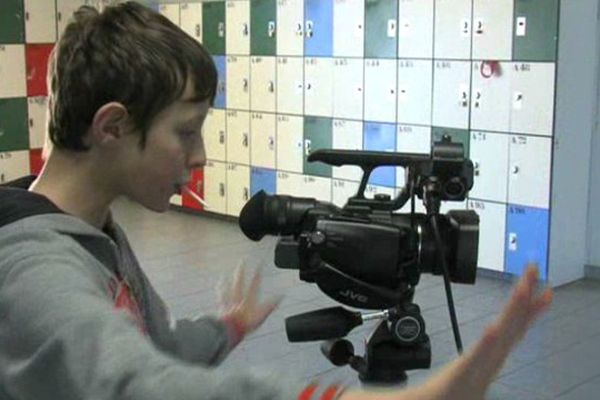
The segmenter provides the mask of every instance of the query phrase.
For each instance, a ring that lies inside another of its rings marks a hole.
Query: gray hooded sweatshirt
[[[231,350],[225,325],[217,319],[180,320],[173,324],[169,323],[166,307],[141,270],[122,230],[114,222],[101,231],[77,218],[62,212],[46,198],[26,190],[32,180],[31,176],[0,188],[0,400],[49,399],[61,400],[80,399],[182,400],[187,399],[296,399],[303,389],[301,382],[284,380],[247,371],[239,372],[224,372],[214,368]],[[144,335],[132,314],[115,308],[114,284],[121,281],[127,281],[143,320]]]

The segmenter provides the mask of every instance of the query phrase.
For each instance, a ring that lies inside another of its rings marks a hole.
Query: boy
[[[228,310],[222,317],[179,321],[170,325],[165,307],[140,268],[121,228],[112,220],[109,206],[118,196],[126,196],[145,207],[160,212],[168,210],[170,197],[189,181],[191,169],[202,167],[206,159],[200,130],[215,95],[217,74],[208,52],[167,19],[137,3],[129,2],[99,12],[83,6],[67,27],[54,52],[49,69],[49,108],[47,161],[39,177],[23,178],[0,190],[0,398],[13,399],[320,399],[481,399],[504,359],[534,318],[549,304],[551,294],[534,295],[535,271],[529,270],[502,316],[477,346],[423,386],[401,392],[373,393],[262,378],[251,371],[239,374],[223,373],[213,369],[244,336],[261,324],[276,305],[256,303],[259,280],[256,276],[246,292],[239,275],[229,295]]]

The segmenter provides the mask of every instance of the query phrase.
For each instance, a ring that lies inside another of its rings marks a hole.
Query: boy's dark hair
[[[92,7],[84,6],[74,13],[72,21],[68,24],[52,54],[48,71],[49,105],[48,135],[55,147],[79,151],[88,150],[83,140],[96,112],[102,105],[114,101],[122,103],[127,109],[135,128],[141,132],[140,145],[144,146],[148,129],[155,115],[182,96],[188,79],[193,83],[195,91],[194,101],[208,100],[212,106],[215,97],[217,82],[217,71],[211,56],[199,43],[162,15],[135,2],[125,3],[108,7],[101,13]]]

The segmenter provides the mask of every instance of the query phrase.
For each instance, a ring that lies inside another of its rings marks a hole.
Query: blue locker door
[[[526,207],[515,205],[509,205],[507,214],[506,251],[506,272],[520,276],[528,263],[537,263],[540,270],[540,276],[542,280],[547,280],[547,268],[549,215],[549,211],[545,209]]]
[[[213,59],[216,65],[218,72],[218,80],[217,91],[214,103],[214,108],[220,108],[224,109],[226,106],[226,56],[213,56]]]
[[[396,129],[394,124],[388,124],[367,122],[369,123],[365,123],[364,134],[364,150],[377,151],[395,151],[396,145]],[[370,175],[369,183],[374,185],[391,187],[395,187],[395,178],[396,174],[395,167],[379,167]]]
[[[251,173],[251,196],[252,196],[261,190],[263,190],[268,194],[272,195],[276,194],[276,174],[275,170],[266,169],[262,168],[252,168]]]
[[[305,5],[305,56],[326,56],[331,57],[333,53],[333,0],[306,0]]]

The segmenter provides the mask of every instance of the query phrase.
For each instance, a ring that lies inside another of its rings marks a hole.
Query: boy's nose
[[[201,139],[200,144],[191,149],[190,154],[188,160],[188,166],[192,169],[203,168],[206,164],[206,155],[203,141]]]

